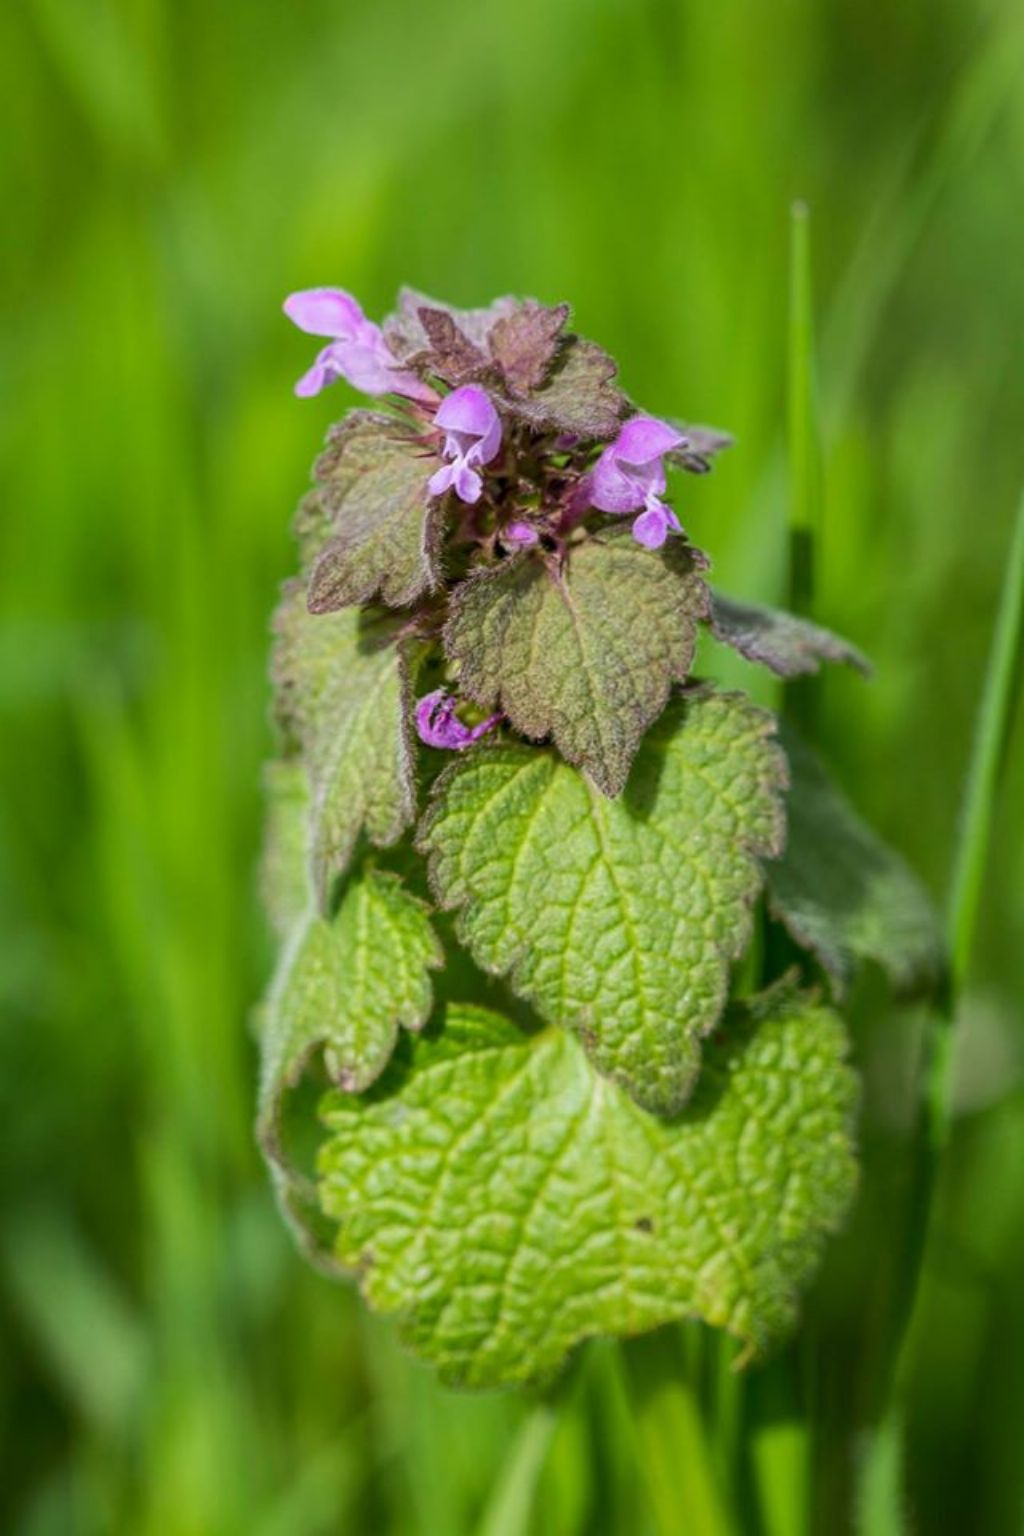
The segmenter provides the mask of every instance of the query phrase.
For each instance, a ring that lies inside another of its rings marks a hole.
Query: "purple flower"
[[[666,477],[662,458],[665,453],[684,444],[685,437],[666,423],[650,416],[638,415],[625,423],[614,442],[603,451],[590,476],[588,485],[590,504],[600,510],[616,513],[641,512],[632,525],[634,537],[648,548],[658,548],[663,544],[670,527],[678,530],[680,525],[674,511],[659,499],[666,489]]]
[[[500,419],[487,393],[477,386],[467,385],[455,390],[443,400],[435,416],[435,425],[445,430],[443,454],[449,461],[430,478],[429,489],[432,496],[440,496],[453,486],[461,501],[475,503],[482,493],[482,480],[475,467],[489,463],[497,454],[501,446],[502,431]]]
[[[455,715],[456,700],[443,687],[425,696],[418,701],[415,712],[416,729],[421,740],[428,746],[446,750],[463,750],[496,726],[503,717],[498,712],[471,729]]]
[[[344,290],[330,288],[316,288],[291,294],[284,302],[284,313],[304,332],[333,339],[321,350],[314,365],[295,385],[295,394],[301,397],[313,396],[341,376],[364,393],[374,395],[392,393],[427,402],[435,401],[436,393],[412,374],[398,367],[379,326],[367,319],[357,301]]]
[[[506,525],[501,531],[500,535],[503,545],[514,548],[521,548],[535,545],[539,540],[538,530],[530,523],[521,519],[517,519]]]

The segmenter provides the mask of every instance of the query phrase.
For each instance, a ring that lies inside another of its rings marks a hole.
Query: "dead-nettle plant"
[[[274,623],[273,679],[280,751],[269,770],[264,892],[282,951],[266,1009],[259,1131],[286,1214],[320,1263],[357,1279],[371,1307],[398,1317],[404,1339],[451,1383],[485,1386],[549,1379],[588,1335],[631,1335],[688,1316],[734,1334],[743,1359],[764,1353],[794,1322],[797,1299],[854,1192],[856,1083],[839,1006],[858,963],[875,962],[902,992],[930,983],[941,952],[927,898],[907,868],[861,821],[807,746],[768,711],[692,675],[699,630],[789,680],[830,661],[867,668],[855,648],[807,621],[721,596],[666,494],[668,469],[704,474],[727,437],[639,412],[616,383],[616,364],[600,347],[568,331],[569,308],[507,298],[464,312],[407,291],[381,328],[344,291],[323,289],[294,294],[284,308],[296,325],[329,341],[296,391],[310,396],[340,376],[386,405],[352,412],[332,429],[296,523],[300,571],[285,587]],[[775,966],[740,967],[756,933]]]

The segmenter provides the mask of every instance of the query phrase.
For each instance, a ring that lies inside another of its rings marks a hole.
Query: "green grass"
[[[710,479],[680,486],[680,511],[727,589],[773,600],[785,585],[789,205],[810,205],[826,524],[815,569],[814,612],[872,654],[878,678],[828,677],[816,700],[816,734],[857,803],[916,864],[939,899],[952,878],[956,823],[1021,478],[1023,284],[1018,260],[1024,27],[1012,3],[716,4],[709,0],[281,4],[268,0],[30,0],[0,9],[4,202],[0,572],[0,1051],[5,1339],[3,1525],[20,1536],[121,1531],[153,1536],[307,1536],[350,1531],[432,1536],[521,1528],[546,1533],[657,1531],[627,1382],[609,1351],[590,1351],[553,1424],[525,1400],[445,1394],[356,1303],[299,1262],[275,1213],[250,1130],[256,1071],[249,1023],[270,959],[253,891],[266,728],[265,631],[276,584],[289,570],[288,519],[342,391],[305,403],[289,393],[311,350],[278,312],[285,291],[325,280],[351,287],[378,313],[402,280],[466,303],[509,289],[575,301],[578,324],[621,357],[626,387],[651,409],[728,425],[739,441]],[[977,899],[972,960],[960,995],[946,1162],[919,1299],[921,1343],[907,1385],[907,1489],[920,1531],[1015,1530],[1024,1498],[1017,1446],[1024,1428],[1023,1044],[1024,722],[1008,697],[1001,783]],[[849,1234],[834,1247],[811,1311],[823,1358],[814,1499],[830,1512],[853,1508],[855,1452],[875,1414],[905,1206],[915,1020],[882,1007],[869,981],[856,996],[855,1038],[864,1073],[865,1191]],[[727,1448],[739,1413],[770,1412],[763,1376],[735,1400],[719,1360],[699,1383]],[[534,1489],[532,1515],[516,1505],[515,1468]]]

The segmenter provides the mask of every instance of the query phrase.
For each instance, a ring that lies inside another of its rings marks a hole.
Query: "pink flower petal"
[[[418,735],[426,745],[443,750],[463,750],[496,726],[503,717],[500,713],[491,716],[473,728],[466,726],[455,714],[456,702],[442,687],[425,696],[418,701],[415,711],[415,722]]]
[[[472,504],[479,500],[482,493],[482,478],[463,460],[456,459],[452,467],[454,486],[457,494],[464,503]]]
[[[317,394],[338,377],[338,370],[334,363],[332,347],[328,347],[321,350],[313,366],[299,379],[294,387],[294,393],[301,398],[308,398]]]
[[[435,417],[435,424],[447,431],[465,434],[487,444],[490,450],[481,461],[486,462],[496,453],[501,439],[500,420],[487,392],[477,386],[467,385],[455,390],[442,401]]]
[[[626,513],[643,507],[646,497],[645,487],[635,478],[626,476],[616,460],[614,445],[604,450],[589,477],[589,491],[592,505],[601,510],[614,513]]]
[[[615,458],[629,465],[644,465],[684,443],[686,438],[669,424],[650,416],[638,415],[625,423],[611,447]]]
[[[503,543],[510,546],[523,547],[531,546],[539,542],[539,535],[535,527],[523,520],[515,520],[507,525],[501,532],[500,536]]]
[[[670,527],[678,529],[680,525],[674,512],[662,503],[652,499],[644,512],[632,523],[632,532],[635,539],[649,549],[659,548],[664,544]]]
[[[283,309],[288,318],[302,330],[313,335],[346,339],[356,333],[361,323],[366,323],[362,309],[354,297],[343,290],[324,287],[292,293],[284,302]]]
[[[435,472],[428,482],[428,490],[431,496],[439,497],[445,494],[453,483],[455,470],[452,464],[445,464]]]

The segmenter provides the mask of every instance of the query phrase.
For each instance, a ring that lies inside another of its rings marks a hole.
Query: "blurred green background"
[[[827,482],[819,614],[875,657],[877,680],[828,679],[822,736],[842,780],[942,900],[977,694],[1024,464],[1024,11],[979,0],[514,0],[18,0],[0,9],[0,123],[3,147],[0,717],[0,1036],[2,1383],[0,1525],[10,1532],[284,1536],[345,1531],[440,1536],[473,1531],[525,1408],[519,1400],[445,1394],[347,1294],[305,1268],[278,1219],[250,1131],[256,1065],[248,1021],[271,960],[253,891],[266,726],[266,620],[291,559],[289,520],[325,428],[347,402],[341,387],[310,403],[290,395],[313,346],[279,314],[286,291],[323,282],[347,286],[379,317],[402,280],[462,304],[509,290],[574,301],[578,326],[620,356],[626,388],[650,409],[728,426],[740,441],[710,479],[680,487],[680,512],[728,590],[771,599],[783,591],[787,209],[796,195],[811,203]],[[1019,712],[997,817],[980,943],[963,1013],[954,1158],[944,1190],[912,1421],[910,1478],[920,1531],[1005,1532],[1021,1528],[1024,1419],[1024,725]],[[644,1532],[648,1515],[614,1468],[625,1453],[601,1353],[561,1420],[543,1478],[537,1530]],[[856,1031],[868,1078],[864,1136],[877,1148],[899,1145],[914,1023],[861,1002]],[[847,1319],[868,1311],[900,1214],[883,1178],[828,1266]],[[833,1398],[856,1397],[857,1323],[836,1346]],[[857,1427],[837,1457],[855,1463]]]

